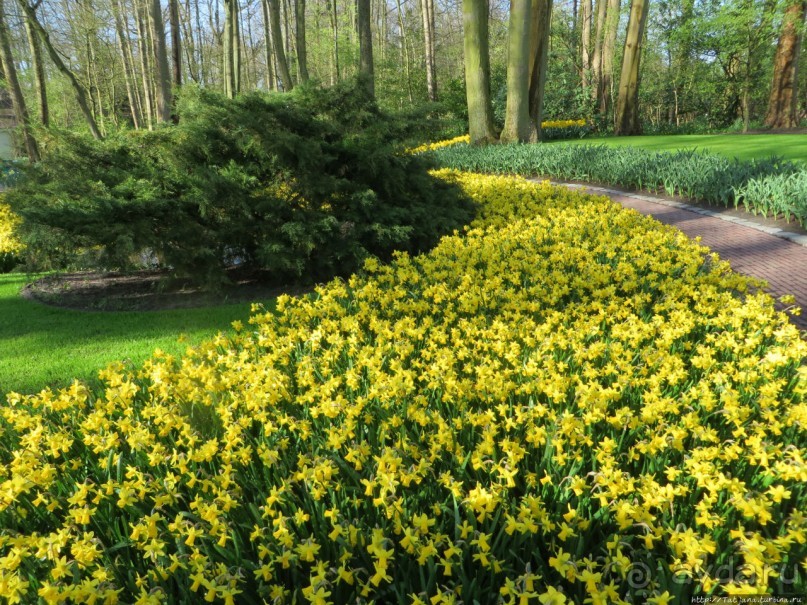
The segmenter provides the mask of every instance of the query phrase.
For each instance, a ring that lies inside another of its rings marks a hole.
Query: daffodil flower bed
[[[313,298],[282,298],[276,315],[256,310],[252,320],[177,359],[158,354],[138,370],[116,365],[101,372],[105,387],[91,394],[81,385],[28,397],[10,394],[0,422],[0,593],[8,603],[318,603],[686,603],[691,595],[803,591],[805,566],[807,342],[754,284],[682,234],[600,198],[514,178],[442,172],[482,205],[478,220],[466,233],[445,237],[432,252],[414,258],[400,253],[389,266],[368,260],[363,274],[320,287]]]

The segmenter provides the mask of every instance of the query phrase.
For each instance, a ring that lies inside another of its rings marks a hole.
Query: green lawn
[[[65,386],[75,378],[92,381],[98,370],[117,360],[125,360],[138,364],[147,358],[156,347],[173,354],[182,353],[188,346],[228,328],[233,320],[246,320],[250,314],[250,304],[244,303],[194,309],[183,309],[155,312],[88,312],[65,310],[46,306],[21,298],[18,291],[28,281],[22,274],[0,275],[0,403],[7,392],[35,392],[46,386]],[[262,301],[267,308],[273,308],[272,301]]]
[[[580,144],[605,144],[611,146],[632,146],[655,151],[672,151],[680,149],[700,149],[744,160],[756,158],[765,158],[774,155],[797,161],[807,162],[807,134],[726,134],[722,135],[679,135],[590,138],[556,142]]]

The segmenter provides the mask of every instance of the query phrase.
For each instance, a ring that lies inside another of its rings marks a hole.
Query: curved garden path
[[[722,259],[728,260],[735,271],[767,281],[769,285],[768,291],[776,297],[788,294],[795,296],[797,305],[804,310],[801,316],[790,315],[792,321],[802,330],[807,330],[807,236],[788,232],[756,223],[749,219],[726,215],[706,209],[667,199],[589,185],[554,183],[563,186],[606,195],[623,206],[653,217],[663,223],[675,226],[691,238],[700,237],[702,243],[718,253]]]

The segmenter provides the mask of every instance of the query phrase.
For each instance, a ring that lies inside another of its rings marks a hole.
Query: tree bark
[[[279,0],[264,0],[268,5],[272,42],[280,78],[284,91],[289,91],[293,89],[293,83],[291,79],[283,43],[283,39],[281,27]]]
[[[464,62],[466,82],[466,91],[469,120],[469,132],[471,144],[477,145],[493,142],[497,139],[494,131],[490,87],[490,74],[488,40],[488,4],[486,0],[463,0],[463,24]]]
[[[171,36],[172,75],[174,86],[179,87],[182,82],[182,62],[180,25],[178,0],[169,0],[169,20]]]
[[[267,2],[262,0],[261,3],[264,20],[265,53],[266,67],[267,89],[273,91],[277,89],[277,85],[274,68],[274,64],[273,45],[271,37],[270,17],[268,11],[268,6]]]
[[[581,36],[581,83],[583,88],[587,90],[590,85],[592,72],[591,44],[592,22],[592,0],[582,0],[582,8],[581,23],[582,27]]]
[[[602,88],[602,71],[603,43],[605,23],[607,10],[607,0],[597,0],[596,22],[594,36],[594,44],[591,63],[592,73],[592,96],[595,102],[595,106],[599,106],[599,98]]]
[[[331,50],[331,62],[332,66],[331,75],[331,85],[335,85],[340,79],[339,53],[338,34],[338,17],[336,0],[332,0],[329,4],[329,16],[331,24],[332,41]]]
[[[40,158],[38,147],[31,130],[28,112],[18,78],[12,53],[9,33],[5,18],[4,0],[0,0],[0,63],[11,97],[16,120],[21,131],[26,152],[30,161],[37,162]]]
[[[529,84],[531,59],[530,54],[530,35],[532,19],[532,7],[531,0],[511,0],[508,33],[507,90],[506,112],[504,127],[500,138],[503,143],[516,142],[527,142],[536,137],[529,118]]]
[[[295,32],[297,52],[297,59],[299,79],[301,83],[307,82],[309,78],[307,63],[306,28],[306,22],[305,15],[306,7],[305,0],[295,0],[294,9],[295,7]]]
[[[548,63],[552,8],[553,0],[532,0],[532,25],[530,35],[531,43],[530,82],[529,91],[530,105],[529,109],[531,122],[533,126],[534,141],[542,139],[541,126],[543,119],[543,101]]]
[[[794,128],[798,126],[797,108],[798,104],[798,68],[802,37],[802,30],[807,9],[807,2],[803,0],[791,0],[791,4],[786,9],[781,33],[778,42],[774,61],[773,78],[765,123],[769,128]]]
[[[145,114],[147,126],[149,130],[153,129],[155,99],[150,77],[150,65],[151,65],[148,40],[148,31],[143,19],[144,9],[135,2],[135,15],[134,19],[138,41],[138,48],[140,60],[141,75],[143,90],[143,96],[145,107]]]
[[[413,97],[409,51],[408,39],[401,0],[396,0],[399,25],[401,34],[402,50],[401,54],[402,66],[406,79],[408,97],[411,104],[413,101]]]
[[[29,46],[34,74],[35,90],[39,112],[39,118],[42,125],[47,128],[49,125],[49,112],[45,71],[41,53],[41,45],[30,19],[26,15],[25,20],[26,34]]]
[[[372,41],[370,0],[356,0],[357,18],[357,25],[360,51],[359,64],[359,72],[364,79],[367,87],[370,94],[374,96],[375,92],[374,87],[374,71]]]
[[[98,128],[87,100],[86,92],[84,88],[73,73],[65,64],[51,42],[48,33],[39,22],[33,9],[25,0],[21,0],[20,4],[28,19],[36,32],[39,38],[58,71],[64,75],[68,80],[73,88],[78,104],[94,138],[101,140],[102,136]]]
[[[421,0],[421,7],[424,35],[427,89],[428,100],[435,103],[437,99],[436,65],[435,56],[435,21],[433,0]]]
[[[225,16],[223,38],[223,53],[224,91],[227,98],[234,99],[236,92],[236,78],[235,73],[236,69],[235,52],[235,21],[236,17],[235,12],[235,4],[236,0],[224,0]]]
[[[641,126],[638,103],[641,52],[649,4],[649,0],[633,0],[631,8],[624,51],[615,119],[615,135],[636,135],[641,134]]]
[[[620,0],[608,0],[607,12],[605,22],[605,34],[603,43],[602,58],[602,73],[600,82],[601,86],[598,93],[599,101],[599,113],[604,116],[608,114],[611,104],[613,77],[613,67],[620,12]]]
[[[149,23],[153,45],[153,49],[157,71],[156,76],[156,88],[157,116],[160,121],[167,122],[171,120],[171,78],[168,63],[164,25],[160,0],[151,0],[149,4]]]
[[[116,33],[123,68],[125,85],[130,106],[132,121],[135,129],[141,128],[142,122],[142,117],[139,97],[134,79],[134,71],[130,49],[130,41],[128,35],[125,31],[121,17],[121,12],[117,0],[113,0],[112,5],[113,17],[115,21]]]

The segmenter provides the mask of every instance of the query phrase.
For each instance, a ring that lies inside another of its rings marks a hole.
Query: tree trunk
[[[530,82],[529,91],[530,105],[529,109],[531,122],[533,126],[534,141],[542,139],[541,126],[543,119],[543,101],[548,63],[552,8],[553,0],[532,0],[532,25],[530,33]]]
[[[397,4],[398,18],[401,35],[402,49],[401,57],[403,70],[405,75],[409,102],[414,103],[413,97],[410,62],[408,39],[401,0],[397,0]]]
[[[153,45],[153,49],[157,71],[156,76],[156,88],[157,116],[160,121],[167,122],[171,120],[171,78],[168,63],[164,25],[160,0],[151,0],[149,4],[149,23]]]
[[[179,8],[178,0],[169,0],[169,19],[171,36],[173,84],[178,87],[182,84],[181,38],[180,31]]]
[[[591,83],[590,79],[592,74],[591,41],[592,25],[592,0],[582,0],[582,8],[581,23],[582,27],[581,38],[581,82],[583,89],[588,89]]]
[[[794,128],[798,126],[797,108],[798,104],[798,81],[797,77],[803,26],[807,9],[807,2],[803,0],[791,0],[791,4],[786,9],[781,33],[778,42],[774,61],[773,78],[767,113],[765,120],[765,125],[771,128]]]
[[[138,97],[136,85],[134,81],[134,71],[129,47],[130,41],[127,33],[125,32],[117,0],[113,0],[112,5],[113,16],[115,21],[116,32],[123,70],[127,97],[129,101],[133,125],[135,129],[141,128],[142,120],[140,105],[140,101]]]
[[[29,46],[34,74],[35,91],[39,110],[39,116],[41,124],[47,128],[49,125],[49,113],[46,82],[44,65],[41,54],[41,47],[40,42],[36,35],[34,27],[26,16],[25,21],[26,34]]]
[[[64,75],[71,84],[76,95],[76,99],[94,138],[101,140],[102,136],[94,119],[90,108],[87,99],[86,91],[71,70],[67,67],[59,54],[53,46],[50,40],[48,33],[37,20],[36,15],[32,7],[28,4],[26,0],[21,0],[20,4],[22,8],[45,48],[58,71]]]
[[[295,31],[297,51],[297,58],[299,81],[302,83],[309,81],[309,75],[307,65],[306,25],[305,15],[306,7],[305,0],[295,0],[294,9],[295,7]]]
[[[463,19],[464,61],[469,122],[469,131],[471,144],[485,144],[497,140],[494,130],[490,88],[490,73],[488,43],[488,0],[463,0]]]
[[[636,135],[641,134],[641,126],[638,103],[641,52],[649,4],[649,0],[633,0],[629,20],[624,52],[615,120],[615,135]]]
[[[595,102],[595,106],[599,106],[599,98],[602,88],[602,71],[603,43],[605,23],[607,7],[607,0],[597,0],[597,10],[594,40],[594,45],[591,64],[592,72],[592,95]]]
[[[332,68],[331,73],[331,85],[335,85],[340,79],[339,53],[338,34],[338,17],[336,0],[332,0],[329,4],[329,14],[331,25],[332,34],[331,59]]]
[[[241,8],[238,0],[234,0],[233,36],[232,45],[234,49],[234,67],[233,71],[234,87],[234,92],[236,95],[240,93],[242,85],[242,54],[241,49],[242,45],[241,18]]]
[[[357,16],[357,25],[360,51],[359,70],[360,75],[366,80],[366,85],[370,94],[374,96],[374,71],[372,41],[370,0],[356,0]]]
[[[284,48],[281,26],[279,0],[264,0],[268,5],[272,42],[280,78],[284,91],[289,91],[293,89],[293,82],[292,82]]]
[[[147,128],[153,130],[154,108],[155,104],[153,90],[149,76],[150,72],[150,63],[148,49],[148,33],[145,25],[143,21],[143,9],[135,4],[135,20],[141,71]]]
[[[425,57],[426,69],[427,91],[429,101],[436,102],[437,98],[436,68],[435,53],[435,21],[433,0],[421,0],[421,7],[424,35]]]
[[[518,142],[527,142],[536,137],[529,118],[529,84],[531,60],[530,55],[530,32],[532,27],[531,0],[511,0],[508,33],[507,90],[506,112],[504,127],[500,138],[503,143]]]
[[[607,12],[605,22],[605,32],[603,44],[602,61],[601,87],[598,92],[599,102],[599,113],[604,116],[608,114],[611,105],[613,78],[613,67],[620,12],[620,0],[608,0]]]
[[[271,37],[270,17],[268,11],[268,6],[267,2],[262,0],[261,4],[263,12],[264,22],[265,51],[266,67],[267,89],[273,91],[277,89],[277,84],[274,70],[273,45]]]
[[[235,79],[235,0],[224,0],[225,16],[223,38],[223,62],[224,88],[225,96],[230,99],[234,99],[236,90]]]
[[[37,162],[40,158],[38,147],[32,133],[26,105],[17,75],[11,48],[10,37],[5,18],[4,0],[0,0],[0,62],[11,97],[16,120],[22,133],[26,152],[30,161]]]

